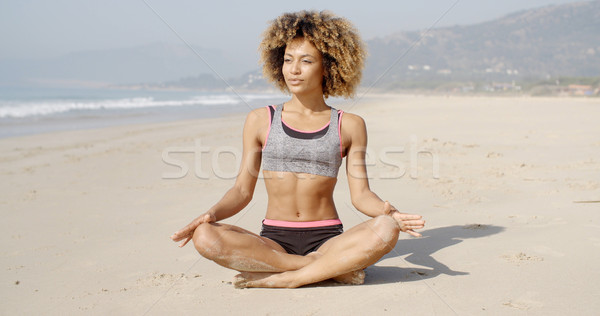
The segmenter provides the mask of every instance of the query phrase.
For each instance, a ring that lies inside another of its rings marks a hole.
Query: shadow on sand
[[[465,271],[456,271],[432,257],[432,254],[440,250],[457,244],[462,242],[466,239],[479,238],[497,234],[505,230],[503,227],[490,225],[473,224],[462,226],[451,226],[432,229],[422,232],[423,237],[412,239],[404,239],[397,242],[395,249],[381,259],[391,258],[408,255],[403,259],[409,263],[409,267],[387,266],[382,266],[374,265],[366,268],[367,276],[365,284],[378,284],[417,281],[425,279],[432,278],[442,274],[454,276],[459,275],[468,275],[469,273]],[[412,265],[421,266],[421,268],[411,267]]]

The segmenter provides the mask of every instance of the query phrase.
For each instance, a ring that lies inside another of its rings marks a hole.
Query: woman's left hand
[[[396,220],[400,227],[401,231],[405,232],[415,237],[421,237],[422,235],[414,231],[415,229],[419,229],[424,228],[425,222],[420,215],[413,214],[409,214],[401,213],[387,201],[385,201],[384,208],[384,213],[389,216],[390,216]]]

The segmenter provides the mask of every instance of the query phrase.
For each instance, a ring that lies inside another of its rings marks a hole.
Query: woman
[[[235,287],[296,287],[332,278],[343,283],[360,284],[364,282],[364,269],[392,250],[396,243],[400,230],[419,237],[414,229],[423,228],[424,222],[419,215],[402,214],[370,190],[365,165],[365,153],[367,138],[365,123],[359,116],[337,110],[327,105],[325,99],[330,96],[352,97],[360,79],[365,56],[363,44],[351,24],[346,20],[325,12],[302,12],[283,14],[266,29],[261,46],[261,57],[265,76],[286,92],[291,93],[291,99],[283,104],[254,110],[248,114],[243,131],[243,155],[240,170],[234,185],[219,202],[171,237],[181,248],[191,240],[201,255],[225,267],[239,271],[235,281]],[[268,197],[268,205],[260,236],[236,226],[218,222],[234,215],[244,208],[252,198],[261,163]],[[344,232],[334,204],[333,195],[339,167],[344,156],[352,203],[358,210],[373,218]]]

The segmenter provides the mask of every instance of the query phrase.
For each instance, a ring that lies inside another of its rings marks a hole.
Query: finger
[[[189,237],[183,242],[179,245],[180,248],[185,246],[192,238],[191,236]]]
[[[186,239],[186,236],[178,235],[175,235],[171,236],[172,241],[177,242],[178,242],[184,239],[185,237]]]
[[[402,221],[404,225],[409,226],[424,226],[425,222],[420,220],[411,220],[409,221]]]
[[[184,239],[181,236],[180,232],[176,232],[174,233],[169,237],[175,242],[177,242],[181,240],[182,239]]]
[[[181,230],[174,233],[171,237],[172,240],[176,242],[177,242],[189,236],[190,234],[189,228],[188,230],[186,225],[186,227],[185,228]]]
[[[399,213],[398,217],[403,220],[419,220],[423,217],[421,215],[411,214],[407,214]]]
[[[187,225],[185,227],[178,231],[173,234],[171,238],[175,241],[178,241],[186,237],[196,229],[203,221],[204,220],[194,220],[194,221]],[[177,240],[174,239],[177,238]]]
[[[178,241],[186,237],[188,233],[188,230],[185,228],[182,229],[174,233],[173,234],[171,237],[172,240],[177,241]]]

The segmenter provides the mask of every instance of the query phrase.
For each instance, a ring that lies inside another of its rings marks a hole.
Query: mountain
[[[239,69],[252,69],[236,63],[234,58],[228,58],[222,51],[194,46],[194,51],[183,44],[151,43],[147,45],[117,49],[96,50],[77,52],[43,60],[18,60],[4,61],[0,63],[0,84],[28,84],[59,85],[66,84],[93,85],[102,86],[106,84],[123,84],[141,82],[159,82],[167,80],[176,80],[183,77],[216,71],[224,76],[239,76]]]
[[[545,7],[518,12],[492,21],[466,26],[460,26],[432,29],[426,32],[399,32],[383,38],[377,38],[366,42],[370,53],[365,71],[363,84],[370,85],[377,81],[376,87],[389,87],[398,86],[398,82],[438,80],[516,80],[524,78],[544,78],[552,76],[600,76],[600,1],[593,1]]]
[[[581,77],[600,77],[600,0],[545,7],[517,12],[498,19],[473,25],[448,27],[412,32],[401,32],[367,41],[369,54],[363,78],[363,85],[380,89],[437,87],[448,82],[509,82],[527,80],[552,79],[560,76]],[[253,65],[242,64],[236,56],[231,56],[220,50],[194,46],[194,51],[183,44],[155,43],[136,47],[78,52],[44,60],[22,60],[0,61],[0,86],[37,83],[44,85],[95,86],[100,87],[109,85],[127,88],[174,89],[257,89],[264,90],[274,87],[262,79],[260,71]]]
[[[363,77],[363,86],[384,90],[413,88],[422,89],[459,89],[491,91],[521,89],[513,81],[526,82],[527,88],[531,89],[542,80],[552,79],[553,83],[560,77],[600,77],[600,0],[547,7],[517,12],[495,20],[468,26],[457,26],[414,32],[399,32],[388,36],[367,41],[369,55]],[[214,75],[199,75],[144,87],[149,88],[173,89],[177,88],[196,89],[217,89],[230,88]],[[272,86],[262,79],[260,71],[256,70],[245,74],[235,79],[228,79],[228,84],[237,89],[267,89]],[[464,82],[478,82],[482,85],[477,87]]]

